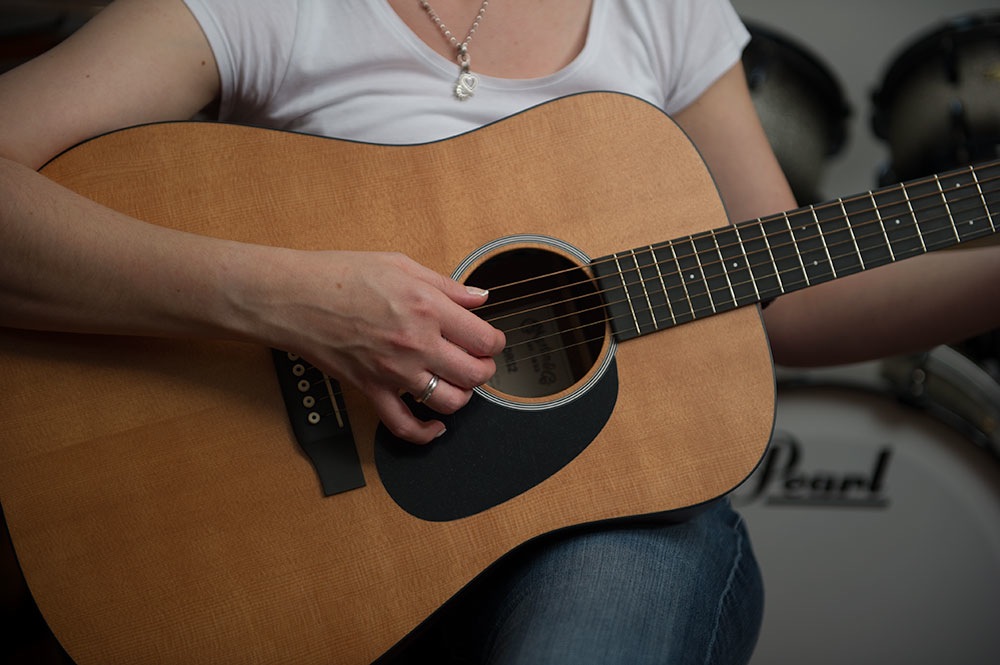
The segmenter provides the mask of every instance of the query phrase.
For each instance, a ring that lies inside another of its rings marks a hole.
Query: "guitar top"
[[[55,159],[42,172],[65,186],[115,209],[167,227],[239,241],[311,249],[402,251],[441,273],[486,286],[510,339],[497,378],[449,422],[447,436],[420,450],[391,439],[364,399],[284,354],[249,344],[41,333],[0,329],[0,429],[0,498],[26,579],[53,632],[77,663],[372,662],[488,566],[526,540],[560,528],[696,507],[728,492],[751,473],[764,452],[772,427],[775,393],[769,352],[757,307],[741,307],[701,319],[689,293],[686,326],[647,316],[631,302],[639,290],[649,310],[672,291],[669,274],[649,277],[663,286],[659,294],[621,276],[621,251],[728,225],[711,178],[689,141],[664,114],[639,100],[615,94],[588,94],[560,99],[471,133],[424,146],[379,146],[277,131],[207,123],[165,123],[123,130],[86,142]],[[549,280],[529,309],[516,306],[523,294],[502,289],[525,280]],[[327,463],[348,471],[346,481],[326,479],[315,470]],[[633,334],[607,317],[635,319]],[[285,371],[303,373],[303,378],[286,382]],[[320,460],[336,445],[333,462]]]

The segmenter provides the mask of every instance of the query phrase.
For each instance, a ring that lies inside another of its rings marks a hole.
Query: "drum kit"
[[[757,471],[732,496],[748,523],[765,579],[767,602],[760,642],[752,663],[943,663],[983,664],[1000,662],[1000,475],[1000,333],[994,332],[957,345],[937,348],[923,354],[834,369],[799,371],[779,370],[776,424],[771,446]],[[933,27],[907,44],[892,61],[873,97],[872,130],[888,147],[889,162],[878,169],[879,187],[1000,156],[1000,12],[962,16]],[[752,41],[743,55],[748,83],[764,127],[801,205],[819,202],[819,181],[825,161],[844,147],[849,108],[833,71],[802,45],[769,29],[751,24]]]
[[[755,663],[960,663],[1000,663],[1000,409],[1000,333],[996,332],[950,347],[939,347],[926,353],[843,368],[797,372],[779,370],[777,418],[772,444],[759,468],[732,497],[749,524],[768,590],[768,603]],[[881,186],[1000,155],[1000,12],[959,16],[915,37],[891,62],[873,99],[872,130],[892,155],[876,177]],[[743,58],[751,93],[771,142],[801,204],[817,203],[824,164],[845,146],[850,108],[835,74],[816,54],[780,32],[749,23],[752,38]],[[39,43],[98,11],[107,2],[76,0],[7,1],[5,8],[22,9],[19,36],[33,35]],[[18,54],[0,53],[8,62]]]

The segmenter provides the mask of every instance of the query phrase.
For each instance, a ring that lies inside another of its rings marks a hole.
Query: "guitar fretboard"
[[[786,293],[996,233],[1000,219],[1000,160],[872,191],[865,194],[758,219],[662,243],[619,252],[591,262],[618,340],[624,340],[751,304],[766,301]]]

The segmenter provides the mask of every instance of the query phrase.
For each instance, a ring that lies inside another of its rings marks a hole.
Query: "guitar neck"
[[[1000,225],[1000,161],[993,161],[832,201],[595,259],[592,264],[605,300],[615,333],[620,341],[759,302],[876,267],[993,235]]]

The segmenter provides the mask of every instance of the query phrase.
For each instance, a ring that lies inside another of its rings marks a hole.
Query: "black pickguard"
[[[595,439],[607,422],[614,408],[618,393],[617,364],[613,360],[600,379],[583,394],[568,403],[540,411],[523,411],[496,404],[476,394],[466,406],[451,416],[442,417],[421,405],[410,402],[416,416],[426,419],[440,418],[449,429],[443,437],[427,445],[415,445],[396,438],[381,423],[377,429],[374,449],[376,466],[386,490],[402,509],[416,517],[430,521],[448,521],[470,516],[498,505],[534,487],[570,463]]]

